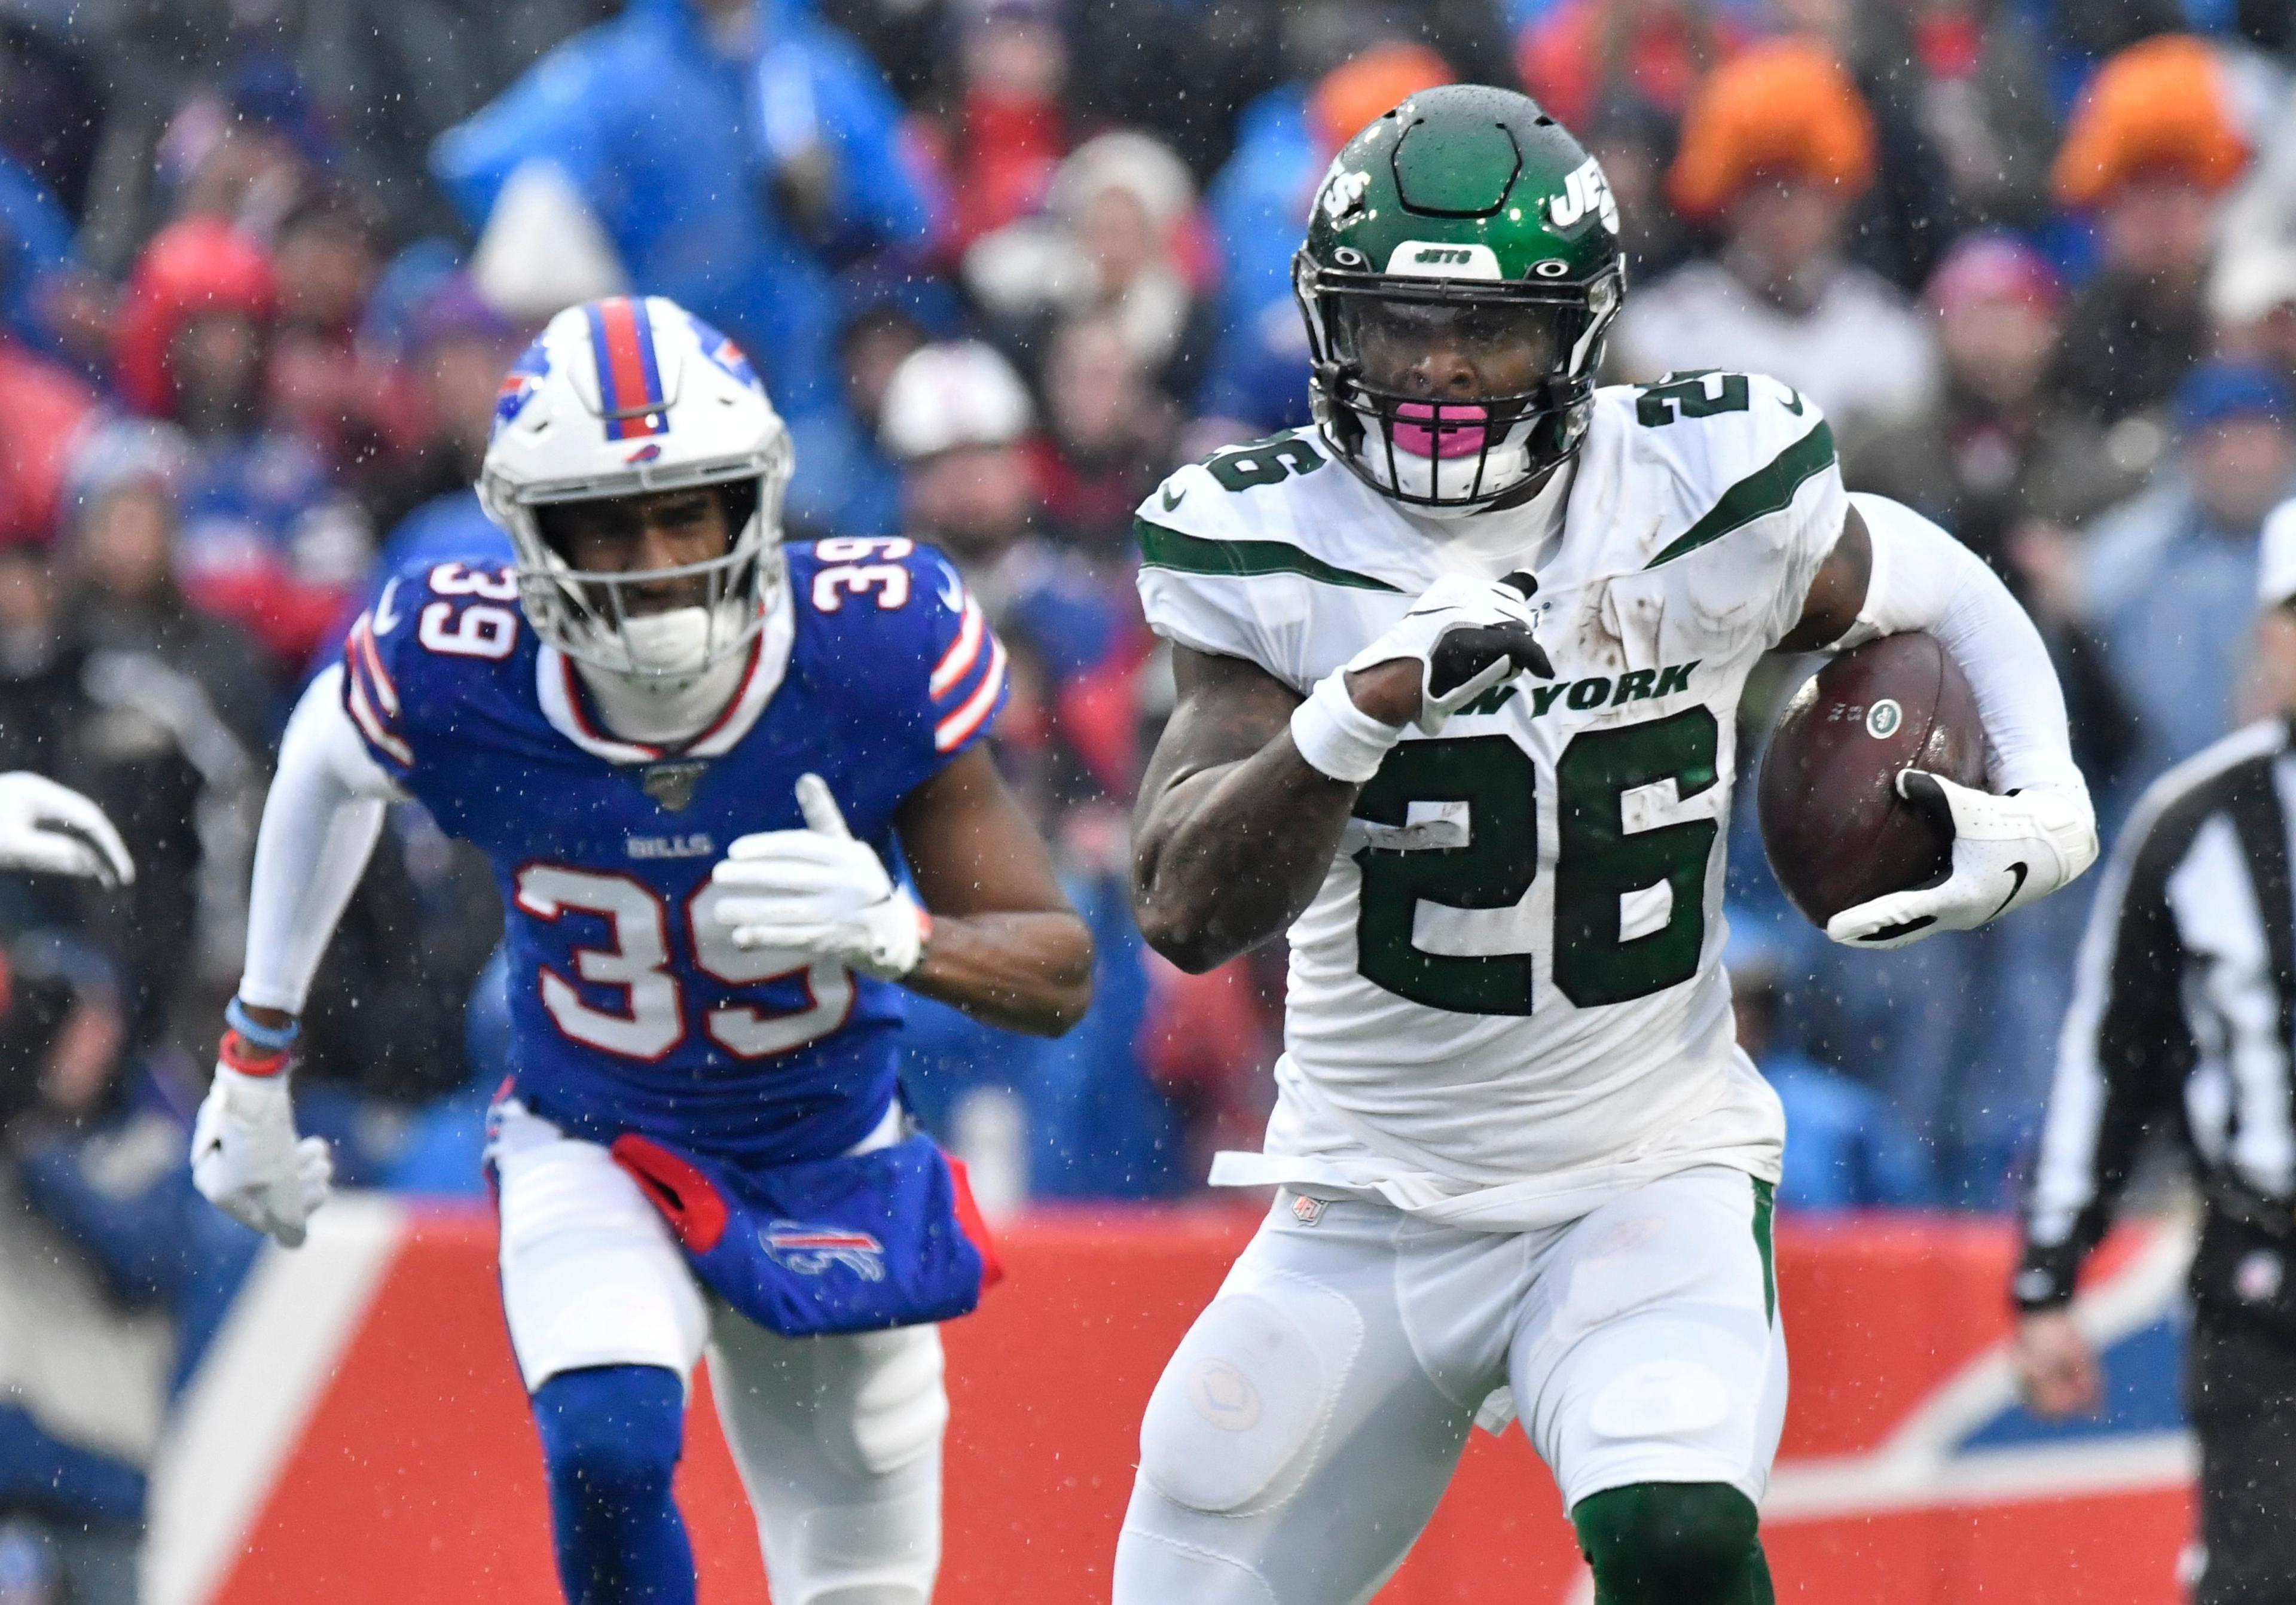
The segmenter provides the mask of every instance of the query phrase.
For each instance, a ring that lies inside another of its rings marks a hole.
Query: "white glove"
[[[711,873],[719,893],[715,913],[739,948],[784,950],[831,960],[881,979],[898,980],[922,961],[927,919],[906,889],[897,887],[873,848],[854,839],[824,781],[808,773],[796,782],[796,796],[808,828],[754,833],[735,839]]]
[[[26,771],[0,774],[0,869],[28,870],[94,878],[108,887],[129,883],[135,878],[133,860],[119,834],[97,805],[76,791]]]
[[[1422,710],[1414,722],[1425,734],[1437,735],[1451,715],[1491,687],[1527,671],[1552,678],[1552,665],[1531,633],[1538,618],[1528,600],[1537,588],[1536,577],[1524,571],[1496,581],[1449,574],[1435,581],[1397,624],[1344,665],[1341,675],[1402,659],[1416,659],[1421,667]]]
[[[1979,790],[1923,771],[1907,768],[1896,777],[1899,796],[1950,822],[1954,834],[1950,871],[1941,884],[1891,893],[1842,911],[1827,921],[1826,935],[1838,943],[1866,948],[1898,947],[1943,930],[1972,929],[2047,895],[2074,880],[2095,860],[2099,848],[2094,810],[2085,791],[2035,787],[2003,797]]]
[[[197,1113],[193,1137],[193,1168],[197,1191],[226,1214],[291,1249],[305,1241],[307,1220],[329,1196],[332,1167],[327,1142],[318,1136],[297,1138],[285,1075],[252,1077],[219,1062],[209,1092]]]

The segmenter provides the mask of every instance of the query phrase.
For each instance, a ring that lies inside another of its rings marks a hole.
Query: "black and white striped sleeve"
[[[2186,792],[2157,807],[2142,807],[2125,831],[2103,880],[2079,954],[2073,997],[2063,1027],[2040,1151],[2025,1201],[2023,1252],[2013,1287],[2016,1303],[2028,1310],[2061,1306],[2071,1298],[2080,1263],[2103,1236],[2145,1131],[2175,1103],[2197,1052],[2180,992],[2185,956],[2169,886],[2210,808],[2209,794]]]

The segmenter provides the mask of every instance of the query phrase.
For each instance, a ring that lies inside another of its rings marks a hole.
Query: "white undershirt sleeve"
[[[1917,631],[1933,635],[1969,680],[1988,740],[1989,788],[1997,793],[2043,787],[2086,793],[2086,784],[2072,757],[2066,707],[2053,664],[2037,628],[1995,572],[1942,528],[1898,502],[1864,492],[1849,496],[1870,534],[1873,557],[1866,597],[1857,623],[1832,649],[1845,650],[1885,635]]]
[[[238,995],[245,1003],[299,1013],[326,946],[375,845],[388,801],[403,795],[371,756],[342,705],[340,665],[319,676],[300,699],[286,729],[276,774],[266,798],[255,853],[245,962]]]

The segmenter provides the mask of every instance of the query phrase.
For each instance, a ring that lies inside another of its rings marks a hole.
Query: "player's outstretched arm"
[[[231,1006],[213,1083],[196,1120],[192,1150],[195,1183],[203,1195],[233,1217],[291,1248],[302,1242],[308,1216],[325,1200],[332,1165],[323,1139],[296,1136],[286,1074],[302,1008],[318,962],[373,849],[392,783],[368,755],[341,702],[340,667],[314,681],[290,722],[258,833],[250,897],[247,954],[240,989]]]
[[[711,875],[719,894],[715,911],[738,946],[803,954],[913,987],[1004,1028],[1057,1037],[1080,1020],[1091,998],[1093,952],[1090,932],[1060,889],[1043,843],[1007,791],[984,747],[962,753],[904,799],[895,821],[923,905],[894,882],[873,847],[853,837],[827,784],[817,774],[801,774],[794,789],[808,828],[753,833],[736,839]]]
[[[2094,810],[2071,754],[2065,704],[2045,645],[2029,617],[1994,573],[1945,531],[1906,506],[1862,494],[1853,498],[1841,536],[1813,582],[1802,617],[1779,644],[1783,651],[1842,650],[1886,635],[1916,631],[1932,635],[1969,681],[1988,740],[1990,791],[1980,791],[1917,769],[1898,774],[1899,795],[1937,814],[1954,831],[1953,861],[1943,883],[1894,893],[1840,912],[1827,925],[1828,937],[1849,946],[1898,946],[1942,930],[1972,929],[2047,895],[2083,873],[2098,854]]]
[[[1526,672],[1549,676],[1553,669],[1532,634],[1534,577],[1523,572],[1496,581],[1452,575],[1437,581],[1393,626],[1302,697],[1248,661],[1173,645],[1177,704],[1144,776],[1135,819],[1134,909],[1146,939],[1162,955],[1189,972],[1202,973],[1279,934],[1307,907],[1324,878],[1359,791],[1411,724],[1433,735],[1455,711],[1492,686]]]

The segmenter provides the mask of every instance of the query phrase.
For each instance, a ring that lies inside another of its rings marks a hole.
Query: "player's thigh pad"
[[[1642,1482],[1727,1484],[1758,1503],[1767,1484],[1783,1423],[1786,1387],[1785,1347],[1774,1307],[1765,1209],[1758,1216],[1754,1183],[1744,1173],[1712,1166],[1671,1176],[1605,1205],[1561,1233],[1540,1265],[1517,1331],[1510,1372],[1527,1431],[1554,1474],[1568,1508],[1594,1493]]]
[[[948,1414],[938,1328],[923,1325],[871,1333],[789,1339],[720,1309],[711,1353],[712,1383],[723,1424],[757,1518],[775,1605],[923,1605],[931,1594],[940,1549],[940,1445]]]
[[[1345,1605],[1371,1596],[1399,1561],[1447,1486],[1470,1428],[1473,1408],[1434,1380],[1441,1362],[1419,1353],[1398,1303],[1401,1216],[1383,1207],[1333,1203],[1314,1226],[1297,1224],[1279,1204],[1168,1363],[1143,1419],[1141,1467],[1117,1552],[1114,1578],[1117,1605]]]
[[[506,1320],[524,1383],[530,1393],[560,1372],[605,1365],[652,1365],[688,1378],[708,1337],[708,1314],[700,1291],[659,1214],[603,1146],[566,1137],[548,1122],[512,1106],[504,1110],[489,1156],[497,1180],[501,1288]]]
[[[1352,1299],[1325,1282],[1265,1263],[1242,1265],[1194,1323],[1164,1371],[1143,1419],[1140,1473],[1168,1499],[1189,1509],[1222,1515],[1242,1515],[1279,1503],[1304,1483],[1331,1429],[1334,1409],[1364,1342],[1365,1317]]]

